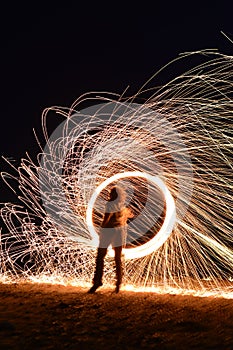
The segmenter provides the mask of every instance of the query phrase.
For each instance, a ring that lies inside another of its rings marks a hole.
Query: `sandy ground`
[[[139,293],[123,291],[116,295],[112,294],[110,290],[103,289],[92,295],[86,293],[87,289],[55,285],[37,284],[0,284],[0,349],[20,349],[24,350],[31,349],[89,349],[218,349],[233,349],[233,299],[213,298],[214,297],[203,298],[190,296],[172,295],[160,295],[153,293]]]

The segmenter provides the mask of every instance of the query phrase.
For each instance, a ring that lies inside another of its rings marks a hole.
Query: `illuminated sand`
[[[46,144],[35,165],[30,158],[22,160],[20,168],[16,172],[22,206],[6,203],[1,212],[5,227],[1,236],[1,281],[47,281],[65,284],[90,285],[93,275],[96,250],[86,219],[88,204],[95,189],[102,183],[116,174],[135,171],[144,172],[162,180],[175,202],[176,210],[176,220],[173,230],[162,245],[142,256],[124,260],[124,285],[140,290],[145,287],[155,291],[165,291],[175,290],[179,293],[184,293],[232,296],[233,263],[232,214],[232,135],[230,127],[233,111],[232,92],[233,58],[215,53],[202,52],[203,57],[210,55],[210,60],[176,78],[161,88],[151,90],[151,97],[142,104],[135,103],[135,97],[126,99],[106,94],[97,98],[92,95],[83,96],[69,108],[53,107],[44,112],[42,122]],[[140,209],[140,203],[150,203],[150,207],[138,214],[140,225],[132,221],[130,233],[138,235],[152,222],[158,233],[160,226],[156,226],[151,209],[155,204],[147,195],[147,182],[135,176],[130,183],[135,194],[133,200]],[[53,111],[64,117],[65,123],[50,138],[47,134],[46,120]],[[114,260],[109,256],[105,265],[105,285],[111,285],[114,281]],[[100,210],[106,195],[103,191],[93,213],[93,221],[98,223]],[[91,98],[95,108],[81,109],[82,103]],[[135,239],[129,237],[129,245],[141,250]],[[164,200],[158,202],[158,212],[163,210]],[[2,174],[5,180],[16,175]],[[151,194],[156,193],[153,187]]]
[[[45,284],[27,284],[8,284],[0,285],[1,302],[0,307],[0,342],[2,350],[14,349],[86,349],[90,350],[103,349],[156,349],[231,349],[233,344],[232,322],[233,318],[233,300],[212,297],[204,298],[176,295],[149,293],[138,293],[122,291],[119,295],[112,295],[112,289],[101,290],[94,295],[86,294],[86,288]]]

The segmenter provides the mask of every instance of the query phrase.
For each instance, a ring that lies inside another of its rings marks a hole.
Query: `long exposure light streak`
[[[174,65],[184,61],[191,63],[193,58],[198,58],[201,62],[161,87],[146,90],[146,85],[134,97],[126,98],[111,94],[87,94],[79,98],[70,108],[52,107],[45,110],[42,116],[44,140],[37,140],[42,149],[35,162],[28,156],[21,160],[21,164],[17,170],[12,165],[12,174],[1,173],[3,180],[12,188],[12,179],[16,180],[15,191],[21,204],[5,203],[0,210],[3,223],[0,237],[1,281],[39,281],[87,286],[91,283],[95,261],[98,229],[107,197],[108,186],[117,180],[126,188],[127,204],[135,215],[128,225],[128,236],[124,253],[124,277],[125,289],[173,292],[233,297],[233,254],[232,175],[233,57],[206,50],[200,52],[185,54],[170,64]],[[105,285],[112,285],[114,276],[114,262],[110,253],[105,262]],[[47,129],[50,114],[65,118],[50,135]],[[144,93],[151,96],[142,103],[136,103]],[[127,177],[123,174],[138,174]],[[90,107],[82,108],[87,102]]]
[[[126,259],[130,259],[143,257],[152,253],[156,251],[166,240],[170,235],[173,229],[175,222],[176,215],[175,204],[173,199],[169,191],[163,182],[159,178],[143,172],[136,171],[132,172],[125,172],[116,174],[106,180],[97,187],[94,192],[88,204],[86,216],[86,221],[89,228],[94,246],[98,246],[98,240],[99,236],[94,227],[92,218],[92,214],[95,202],[98,196],[103,189],[108,185],[114,181],[124,178],[134,177],[145,178],[155,184],[162,192],[165,198],[166,206],[166,215],[164,221],[161,226],[155,237],[154,237],[147,242],[143,244],[133,248],[129,249],[123,249],[123,253]]]

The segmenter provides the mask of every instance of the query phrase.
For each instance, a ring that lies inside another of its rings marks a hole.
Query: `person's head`
[[[125,191],[122,187],[118,186],[113,186],[110,191],[110,195],[109,199],[110,201],[114,201],[119,204],[121,204],[123,205],[125,201],[126,197],[126,195]]]

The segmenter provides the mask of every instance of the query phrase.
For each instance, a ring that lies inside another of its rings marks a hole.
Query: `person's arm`
[[[111,213],[105,213],[104,218],[101,224],[101,227],[103,227],[108,223],[110,219]]]
[[[127,218],[133,218],[134,216],[134,215],[131,209],[126,207],[126,212]]]
[[[126,207],[125,206],[122,212],[122,220],[121,218],[122,222],[121,225],[123,226],[127,225],[127,222],[129,218],[133,218],[134,216],[133,212],[131,211],[132,210]]]

